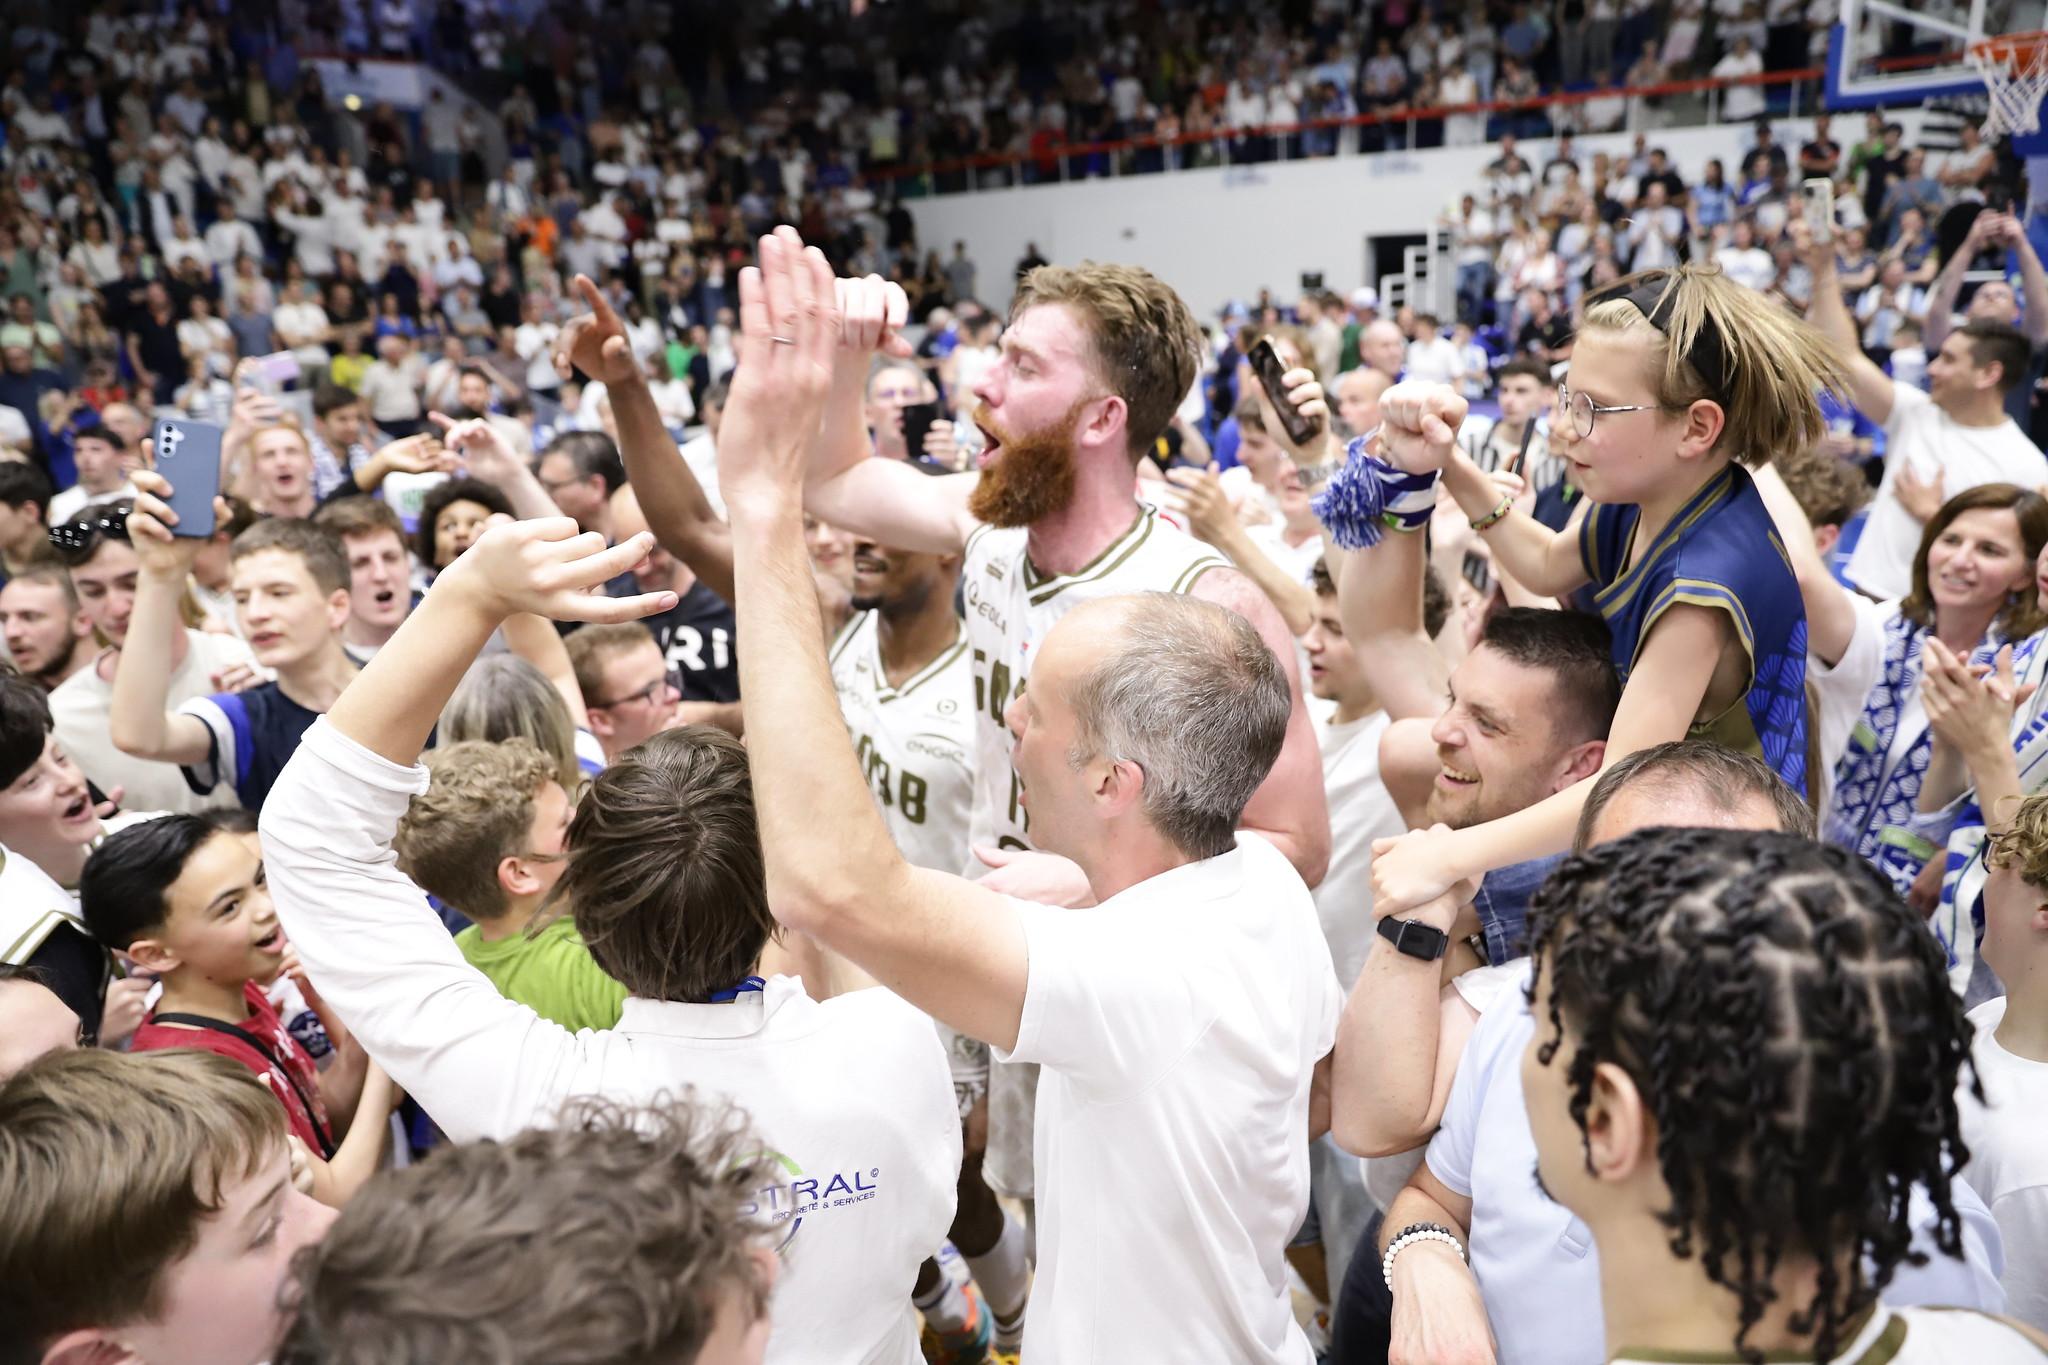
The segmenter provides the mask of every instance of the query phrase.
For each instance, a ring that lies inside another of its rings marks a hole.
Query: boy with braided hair
[[[2048,1360],[2048,1337],[1983,1313],[1894,1308],[1878,1301],[1898,1270],[1928,1259],[1914,1248],[1909,1207],[1922,1192],[1933,1209],[1937,1250],[1956,1256],[1964,1241],[1958,1175],[1966,1159],[1955,1097],[1972,1030],[1947,983],[1944,956],[1919,919],[1869,866],[1846,851],[1779,833],[1649,829],[1568,859],[1539,895],[1530,917],[1535,1024],[1520,1061],[1541,1186],[1587,1225],[1598,1251],[1609,1360],[1627,1363],[1707,1350],[1758,1363],[1775,1351],[1834,1365]]]

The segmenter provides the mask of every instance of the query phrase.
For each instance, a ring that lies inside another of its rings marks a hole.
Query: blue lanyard
[[[766,983],[761,977],[750,976],[737,986],[712,993],[708,998],[709,1003],[728,1003],[736,1000],[740,994],[747,992],[762,992]]]

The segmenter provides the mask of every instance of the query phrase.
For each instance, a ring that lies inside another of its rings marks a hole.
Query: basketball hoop
[[[2048,92],[2048,32],[2038,31],[1999,36],[1974,42],[1969,49],[1969,61],[1986,84],[1991,103],[1982,129],[1987,136],[2036,134],[2040,131],[2040,107],[2044,92]]]

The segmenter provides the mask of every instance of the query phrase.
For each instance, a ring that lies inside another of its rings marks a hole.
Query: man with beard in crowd
[[[0,590],[0,631],[4,631],[7,654],[21,674],[48,692],[93,661],[96,651],[91,625],[83,615],[68,572],[59,565],[36,566],[12,576]]]
[[[847,318],[822,437],[813,455],[805,502],[816,515],[865,539],[925,554],[961,554],[969,649],[974,667],[978,746],[971,874],[996,891],[1037,902],[1080,906],[1092,900],[1085,878],[1072,861],[1033,851],[1003,713],[1025,684],[1037,645],[1066,612],[1098,598],[1151,590],[1193,594],[1243,614],[1280,659],[1295,700],[1283,750],[1239,822],[1271,839],[1312,886],[1328,863],[1329,831],[1317,744],[1302,701],[1292,634],[1258,586],[1136,499],[1135,460],[1150,448],[1194,383],[1200,356],[1200,334],[1185,304],[1168,286],[1140,268],[1092,265],[1034,272],[1019,289],[998,361],[974,388],[985,447],[976,473],[933,478],[872,454],[862,403],[874,353],[908,353],[897,331],[907,312],[901,291],[878,278],[840,282]],[[621,423],[621,442],[632,483],[657,535],[688,545],[709,512],[667,439],[635,442]],[[987,1179],[995,1191],[1030,1200],[1034,1068],[998,1065],[991,1080]],[[617,355],[621,376],[632,366],[621,326],[578,281],[596,315],[564,337],[585,372]],[[1289,394],[1303,412],[1329,419],[1311,375],[1297,370]],[[787,228],[779,230],[793,251],[803,246]]]

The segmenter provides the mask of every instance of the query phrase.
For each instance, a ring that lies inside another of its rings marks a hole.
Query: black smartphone
[[[151,437],[156,469],[173,489],[166,500],[178,519],[172,534],[184,538],[204,538],[212,536],[215,527],[214,500],[220,490],[223,426],[181,418],[168,418],[157,420]]]
[[[941,417],[940,403],[933,401],[905,405],[902,410],[903,431],[906,451],[909,458],[915,461],[923,456],[925,439],[931,428]]]
[[[1288,400],[1282,378],[1286,370],[1275,350],[1270,337],[1261,337],[1251,350],[1248,359],[1267,396],[1269,406],[1283,425],[1290,441],[1297,446],[1304,445],[1322,432],[1322,419],[1305,417]]]

